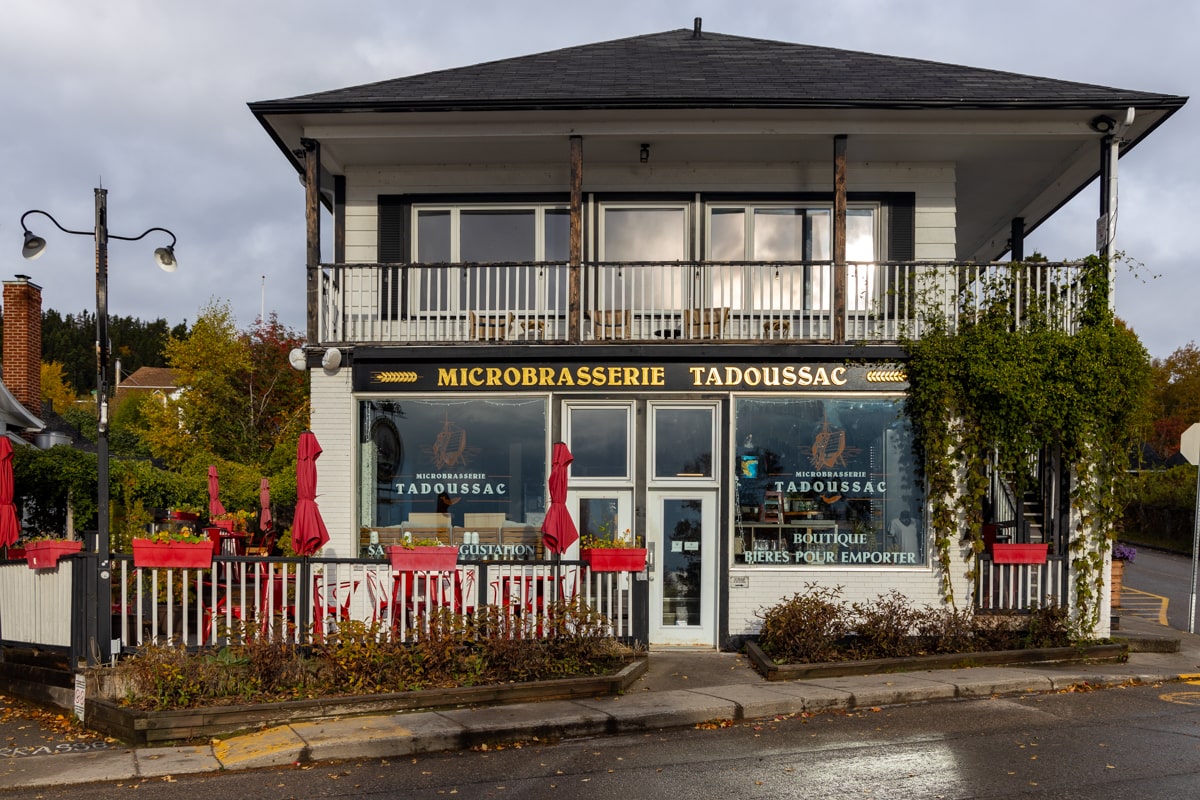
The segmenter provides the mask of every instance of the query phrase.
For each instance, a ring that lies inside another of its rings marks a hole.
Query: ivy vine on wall
[[[1057,449],[1073,474],[1071,501],[1075,527],[1070,536],[1070,558],[1076,577],[1070,604],[1081,636],[1093,632],[1099,621],[1104,562],[1122,512],[1129,448],[1147,419],[1151,373],[1149,356],[1135,335],[1112,317],[1108,302],[1108,262],[1092,256],[1083,263],[1074,286],[1080,290],[1074,297],[1035,295],[1029,287],[1033,270],[1064,269],[1043,264],[1015,264],[986,284],[972,283],[955,298],[954,330],[945,318],[931,319],[919,339],[908,340],[908,410],[914,426],[918,461],[923,467],[944,601],[954,604],[952,570],[954,547],[963,547],[962,556],[983,552],[982,526],[989,459],[1003,474],[1016,477],[1018,495],[1029,458],[1047,447]],[[978,578],[976,558],[969,558],[968,580],[973,587]],[[1060,324],[1070,314],[1075,314],[1073,327]]]

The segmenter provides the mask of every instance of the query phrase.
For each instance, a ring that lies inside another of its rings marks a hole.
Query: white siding
[[[511,193],[532,192],[565,193],[568,179],[565,165],[560,169],[514,165],[492,167],[471,165],[385,170],[347,170],[346,261],[351,264],[376,262],[378,195],[401,193]],[[584,172],[586,193],[637,192],[829,192],[832,184],[830,163],[804,162],[753,165],[737,164],[668,164],[645,169],[632,165],[587,165],[585,156]],[[951,164],[852,163],[848,164],[848,192],[889,192],[910,191],[916,194],[916,260],[953,260],[955,256],[955,170]]]
[[[870,601],[893,588],[904,595],[914,607],[938,607],[942,605],[939,568],[915,569],[862,568],[849,570],[733,568],[731,577],[748,577],[748,587],[729,589],[729,634],[733,636],[756,635],[761,627],[760,615],[763,610],[804,591],[808,584],[842,588],[841,599],[847,603]],[[971,608],[972,601],[966,579],[968,564],[961,553],[956,553],[951,568],[955,605],[959,608]]]
[[[323,451],[317,462],[317,503],[330,535],[330,541],[323,551],[324,555],[340,557],[357,557],[358,539],[355,515],[355,487],[354,474],[357,413],[351,391],[351,368],[344,363],[336,373],[321,369],[311,370],[311,427]]]

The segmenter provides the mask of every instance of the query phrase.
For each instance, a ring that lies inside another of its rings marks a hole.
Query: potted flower
[[[171,521],[188,522],[199,522],[201,510],[198,506],[188,505],[178,505],[171,508],[168,513],[168,517]]]
[[[212,516],[210,520],[212,526],[226,531],[232,533],[244,533],[248,532],[251,515],[248,511],[240,510]]]
[[[1131,546],[1118,542],[1113,547],[1110,573],[1111,601],[1110,605],[1115,608],[1121,606],[1121,596],[1123,585],[1123,573],[1126,562],[1132,563],[1136,556],[1136,549]]]
[[[214,550],[213,542],[206,536],[196,532],[190,527],[185,526],[173,531],[163,530],[132,540],[135,568],[184,568],[207,569],[211,567]]]
[[[610,538],[585,535],[580,539],[580,552],[582,560],[587,562],[592,572],[636,572],[645,569],[647,552],[639,537],[632,536],[628,528],[623,534]]]
[[[26,558],[25,553],[25,538],[19,538],[14,544],[5,548],[4,557],[8,560],[23,560]]]
[[[61,556],[80,552],[83,542],[76,540],[69,540],[55,535],[43,534],[25,541],[25,558],[30,569],[47,569],[56,567]]]
[[[386,551],[392,568],[404,572],[429,571],[451,571],[456,569],[459,552],[458,548],[444,544],[436,539],[423,539],[412,541],[406,538],[402,544],[387,546]]]

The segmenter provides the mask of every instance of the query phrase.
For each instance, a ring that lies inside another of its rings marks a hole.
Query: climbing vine
[[[914,426],[918,463],[923,466],[944,600],[955,603],[951,570],[955,546],[975,555],[983,550],[983,512],[989,460],[1004,474],[1013,477],[1018,495],[1026,487],[1029,459],[1047,446],[1056,449],[1073,472],[1070,556],[1077,578],[1071,600],[1074,618],[1082,634],[1093,631],[1099,620],[1099,598],[1104,582],[1105,557],[1122,512],[1128,449],[1148,419],[1147,401],[1151,377],[1149,357],[1136,336],[1113,318],[1107,300],[1108,262],[1092,256],[1083,263],[1079,282],[1082,300],[1030,304],[1039,308],[1028,309],[1028,281],[1016,279],[1031,269],[1054,269],[1043,265],[1013,264],[1008,274],[959,293],[955,329],[944,319],[932,319],[919,339],[908,340],[908,409]],[[977,559],[969,558],[968,581],[977,582]],[[1076,314],[1073,333],[1060,323],[1068,312]]]

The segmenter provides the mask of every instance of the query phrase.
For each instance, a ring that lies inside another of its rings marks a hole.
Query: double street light
[[[65,228],[49,213],[36,209],[25,212],[20,219],[24,234],[23,257],[32,261],[43,254],[47,241],[29,230],[24,221],[31,215],[43,215],[63,233],[95,237],[97,380],[96,392],[98,420],[97,454],[98,458],[97,491],[98,519],[97,551],[99,558],[97,602],[93,605],[96,643],[101,659],[108,660],[111,643],[111,618],[108,612],[111,590],[109,510],[108,393],[108,366],[109,356],[107,290],[107,256],[108,240],[138,241],[156,230],[171,237],[171,243],[154,251],[156,263],[166,272],[174,272],[178,267],[174,252],[176,236],[166,228],[151,227],[135,237],[120,236],[108,233],[106,197],[107,189],[95,188],[95,222],[93,231],[79,231]]]

